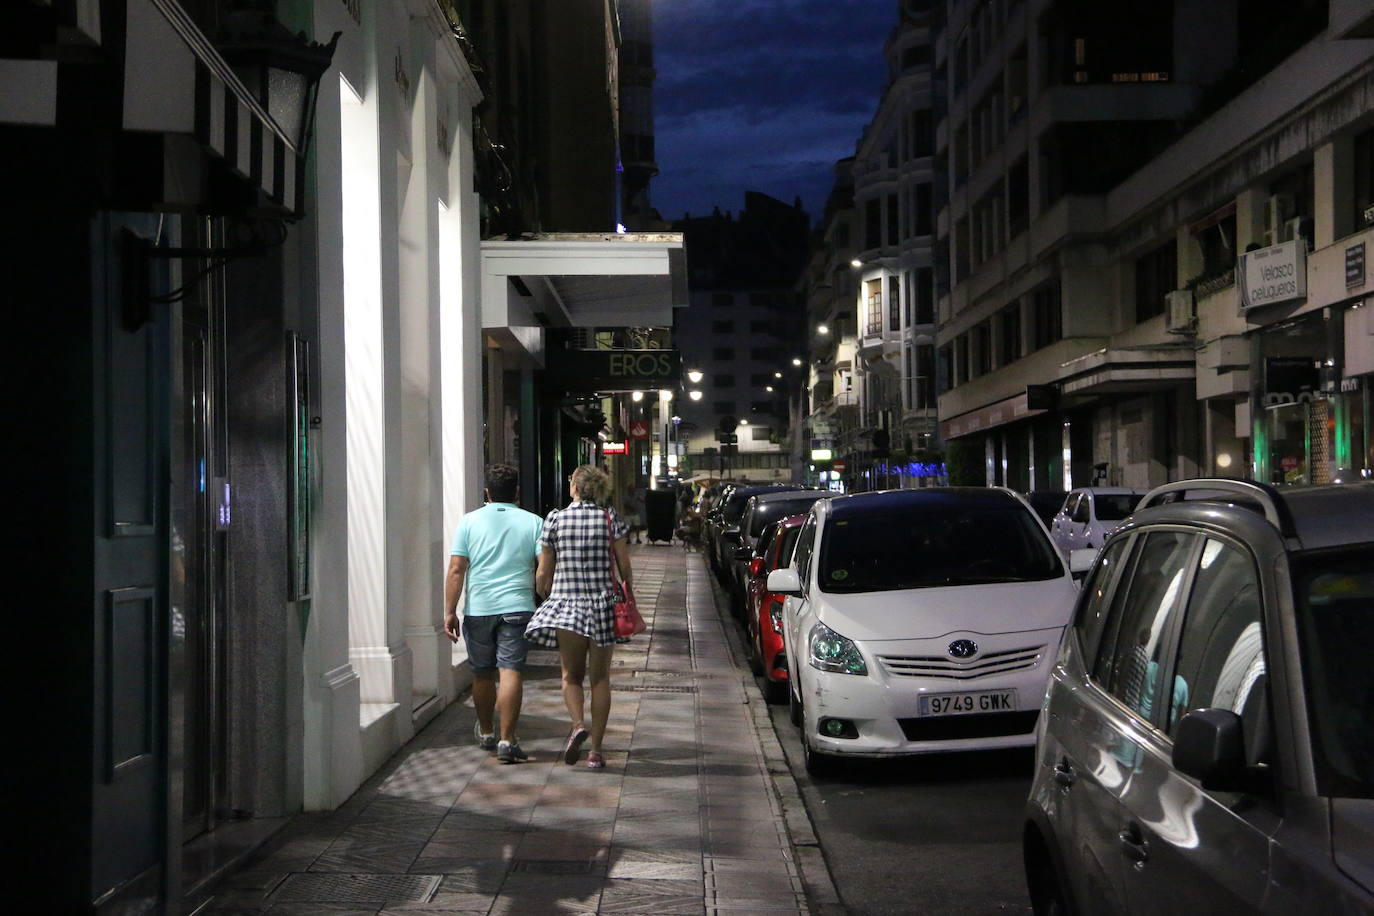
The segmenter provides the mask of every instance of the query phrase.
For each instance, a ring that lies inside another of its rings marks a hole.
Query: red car
[[[766,585],[768,572],[789,565],[795,543],[806,514],[796,514],[769,524],[760,535],[753,558],[748,563],[745,624],[748,631],[747,648],[751,669],[765,678],[765,699],[771,703],[780,703],[785,699],[789,673],[789,662],[783,649],[782,624],[783,596],[768,591]]]

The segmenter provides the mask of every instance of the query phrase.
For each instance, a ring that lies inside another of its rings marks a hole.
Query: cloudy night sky
[[[651,200],[665,219],[709,213],[713,206],[739,211],[745,190],[757,190],[788,202],[799,194],[813,221],[819,216],[832,182],[834,161],[852,154],[861,130],[875,112],[886,74],[881,47],[898,17],[896,0],[658,0],[654,3],[656,84],[656,156],[661,172],[651,185]]]

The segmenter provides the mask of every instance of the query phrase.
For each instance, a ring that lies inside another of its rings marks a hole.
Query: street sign
[[[649,431],[647,423],[643,421],[632,421],[629,428],[629,434],[631,438],[638,439],[647,439],[649,436]]]
[[[834,472],[841,473],[847,469],[847,463],[843,460],[837,460],[832,463],[831,468]]]

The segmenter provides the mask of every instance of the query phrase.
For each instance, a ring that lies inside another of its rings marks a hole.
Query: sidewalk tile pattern
[[[501,765],[472,740],[473,714],[469,703],[453,703],[336,811],[297,816],[245,866],[220,880],[200,914],[360,914],[392,916],[424,914],[658,914],[662,916],[775,916],[810,913],[780,804],[769,775],[748,699],[749,679],[735,664],[700,555],[660,545],[632,549],[637,596],[650,630],[616,650],[605,770],[563,765],[558,756],[568,728],[560,694],[556,651],[532,650],[527,670],[520,738],[531,759],[515,766]]]

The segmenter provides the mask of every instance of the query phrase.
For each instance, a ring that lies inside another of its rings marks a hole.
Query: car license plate
[[[1015,688],[1005,690],[928,695],[921,695],[919,707],[921,716],[943,716],[1017,711],[1017,698]]]

